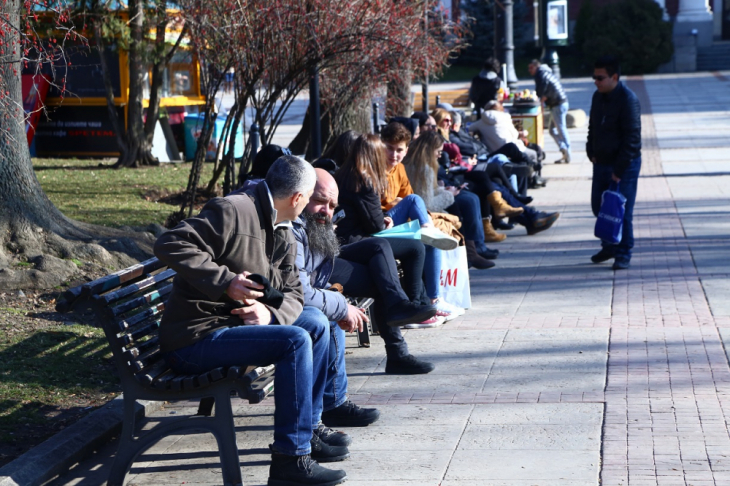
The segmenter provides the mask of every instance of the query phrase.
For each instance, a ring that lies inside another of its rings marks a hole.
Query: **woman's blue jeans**
[[[385,213],[386,215],[392,218],[395,225],[406,223],[409,220],[418,220],[421,225],[430,223],[430,219],[424,202],[422,198],[414,193],[410,195],[406,196],[395,206]]]
[[[385,214],[392,218],[394,225],[404,224],[409,220],[418,220],[421,225],[429,223],[431,221],[424,202],[421,197],[415,194],[412,194],[405,197],[394,207]],[[440,286],[441,250],[434,248],[430,246],[426,246],[426,256],[424,264],[424,277],[426,292],[431,299],[437,299],[440,295]]]
[[[329,322],[322,312],[313,307],[305,307],[293,326],[277,325],[240,325],[240,319],[234,318],[230,320],[232,326],[219,329],[191,345],[166,354],[166,359],[176,372],[188,374],[198,374],[218,367],[241,366],[276,364],[275,382],[274,449],[278,452],[289,455],[305,455],[311,452],[312,427],[318,423],[322,409],[322,399],[329,353]]]

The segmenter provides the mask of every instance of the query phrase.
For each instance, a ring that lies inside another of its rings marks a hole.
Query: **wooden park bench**
[[[464,88],[465,89],[437,91],[439,90],[429,91],[429,105],[430,109],[434,109],[438,103],[448,103],[457,108],[467,108],[471,109],[471,103],[468,94],[468,89]],[[413,103],[414,110],[421,110],[423,101],[423,97],[421,92],[415,92]]]
[[[121,486],[136,457],[164,436],[185,431],[206,430],[214,435],[218,444],[224,483],[228,485],[243,485],[231,403],[232,392],[252,403],[259,403],[273,391],[274,366],[217,368],[201,374],[189,375],[175,373],[161,356],[158,339],[160,317],[171,289],[175,273],[155,257],[123,270],[66,291],[55,308],[60,312],[83,309],[92,311],[107,337],[122,382],[124,409],[124,422],[117,453],[107,483],[111,486]],[[135,408],[137,400],[169,401],[200,399],[198,414],[177,419],[135,436]]]

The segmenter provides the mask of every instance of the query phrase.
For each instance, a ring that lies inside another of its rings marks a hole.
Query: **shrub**
[[[608,54],[617,56],[621,62],[622,72],[629,74],[640,74],[654,72],[660,65],[670,61],[673,54],[672,31],[671,24],[662,20],[662,10],[654,0],[620,0],[620,1],[599,7],[589,5],[586,9],[587,13],[581,12],[575,29],[580,34],[576,38],[585,60],[589,65],[600,56]]]

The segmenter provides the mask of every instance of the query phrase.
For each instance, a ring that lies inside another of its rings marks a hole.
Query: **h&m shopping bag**
[[[626,200],[625,196],[618,192],[618,183],[613,182],[608,190],[602,194],[602,202],[595,226],[594,235],[604,241],[613,244],[618,244],[621,240]]]
[[[373,236],[392,238],[417,239],[421,239],[421,228],[418,220],[414,220],[393,227],[374,234]]]
[[[440,296],[448,303],[458,307],[467,308],[471,307],[470,287],[467,257],[465,246],[460,246],[455,249],[447,251],[442,251],[440,278]]]

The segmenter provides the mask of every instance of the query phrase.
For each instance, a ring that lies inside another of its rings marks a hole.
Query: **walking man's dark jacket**
[[[303,293],[296,264],[297,246],[289,226],[279,224],[274,228],[274,212],[266,182],[261,182],[254,188],[242,194],[210,200],[198,216],[184,220],[174,228],[160,236],[154,247],[155,256],[177,272],[161,321],[160,342],[162,351],[167,352],[186,347],[221,327],[228,327],[239,318],[229,313],[244,304],[227,296],[226,291],[236,275],[247,271],[265,276],[273,287],[284,293],[284,299],[280,308],[268,307],[276,323],[290,325],[299,317],[303,307]]]
[[[604,94],[597,91],[593,95],[590,115],[586,148],[588,157],[596,163],[613,167],[613,173],[620,179],[632,160],[640,156],[641,144],[641,113],[639,100],[633,92],[620,81],[615,88],[609,93]]]
[[[545,65],[540,65],[536,72],[534,77],[536,88],[536,93],[539,98],[545,97],[546,99],[545,104],[550,108],[557,106],[567,101],[567,97],[560,82],[555,76],[550,68]]]

